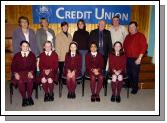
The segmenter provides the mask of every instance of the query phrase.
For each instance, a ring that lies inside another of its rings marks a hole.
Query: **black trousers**
[[[127,67],[126,65],[127,69],[127,72],[129,80],[131,84],[132,89],[137,90],[138,90],[139,75],[140,69],[140,64],[138,65],[135,64],[135,62],[137,58],[128,58],[127,61]]]
[[[59,62],[59,78],[60,80],[63,73],[64,63],[65,62]]]

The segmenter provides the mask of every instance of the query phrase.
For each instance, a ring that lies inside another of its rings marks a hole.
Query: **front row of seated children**
[[[20,44],[21,52],[17,53],[14,57],[12,63],[11,68],[13,75],[12,81],[15,86],[17,85],[22,97],[22,106],[33,105],[34,103],[32,96],[33,84],[36,80],[35,79],[35,72],[37,67],[36,64],[36,58],[34,54],[29,50],[30,44],[26,41],[22,41]],[[39,79],[42,85],[44,92],[45,92],[44,97],[44,102],[49,101],[54,101],[54,82],[57,81],[58,60],[58,56],[56,52],[52,50],[52,44],[49,40],[44,43],[44,52],[39,55],[39,66],[40,74]],[[100,102],[100,96],[99,96],[103,83],[104,76],[103,75],[103,70],[105,69],[104,64],[103,57],[98,51],[97,45],[94,41],[90,45],[90,51],[86,54],[85,58],[86,66],[86,75],[90,77],[91,100],[91,102],[96,102],[94,101]],[[119,102],[121,101],[120,93],[121,91],[123,80],[123,76],[125,72],[126,58],[123,52],[122,45],[120,42],[115,42],[114,46],[113,51],[109,56],[109,71],[112,78],[111,86],[112,92],[111,101],[114,102],[114,101]],[[71,98],[73,99],[77,97],[75,92],[77,83],[76,82],[76,78],[81,76],[82,58],[78,51],[78,44],[74,41],[69,44],[69,51],[65,57],[65,62],[63,75],[66,79],[67,86],[68,90],[67,98]]]

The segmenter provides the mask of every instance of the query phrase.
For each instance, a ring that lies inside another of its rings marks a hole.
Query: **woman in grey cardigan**
[[[37,30],[36,35],[36,37],[38,49],[39,53],[38,51],[38,55],[43,52],[43,45],[45,41],[51,41],[52,42],[52,46],[55,46],[55,35],[54,31],[50,28],[49,29],[49,24],[47,19],[45,18],[41,18],[40,22],[41,28]]]
[[[36,56],[37,54],[37,46],[36,41],[35,34],[34,30],[30,29],[29,26],[29,21],[27,17],[23,16],[21,16],[20,18],[19,16],[18,24],[19,22],[19,27],[15,29],[14,33],[13,31],[12,41],[13,51],[13,55],[14,55],[19,52],[20,52],[20,42],[24,40],[28,41],[30,45],[30,49]]]

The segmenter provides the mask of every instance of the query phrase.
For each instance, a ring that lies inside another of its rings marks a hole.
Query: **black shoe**
[[[54,93],[52,93],[54,92],[50,93],[49,97],[49,101],[54,101]]]
[[[69,98],[67,99],[71,98],[71,92],[68,92],[67,98]]]
[[[27,103],[27,99],[25,97],[22,101],[22,106],[24,107],[28,105]]]
[[[72,100],[74,97],[74,92],[71,92],[70,97]]]
[[[28,105],[34,105],[34,101],[33,101],[32,97],[31,97],[27,99]]]
[[[120,103],[121,99],[121,97],[120,96],[116,96],[116,102],[119,103]]]
[[[113,95],[111,97],[111,102],[115,102],[116,97]]]
[[[95,102],[95,95],[91,95],[91,102]]]
[[[77,81],[77,84],[81,84],[81,82],[79,81]]]
[[[47,93],[45,93],[44,100],[44,102],[49,101],[49,94]]]
[[[72,98],[75,99],[76,97],[76,96],[75,92],[72,92]]]
[[[96,101],[99,102],[100,102],[100,96],[98,95],[96,95]]]
[[[137,94],[138,90],[136,89],[132,89],[131,94]]]

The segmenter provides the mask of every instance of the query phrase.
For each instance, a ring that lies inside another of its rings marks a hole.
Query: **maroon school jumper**
[[[124,75],[125,74],[126,64],[126,56],[124,55],[120,56],[116,56],[112,54],[110,54],[109,57],[109,67],[110,75],[112,76],[114,74],[113,70],[121,70],[122,72],[121,71],[120,75]],[[112,95],[117,96],[115,95],[120,96],[120,94],[122,86],[122,81],[118,81],[118,80],[115,82],[111,82]],[[117,95],[116,93],[117,90]]]
[[[32,94],[33,84],[34,77],[33,79],[28,78],[28,72],[32,72],[32,73],[35,78],[34,72],[36,68],[36,58],[34,54],[30,51],[27,57],[22,57],[21,52],[15,54],[13,60],[12,59],[11,69],[12,73],[18,73],[20,76],[20,80],[16,80],[14,76],[12,79],[12,81],[15,86],[17,83],[20,92],[23,98],[26,98],[26,89],[27,91],[28,98],[30,98]],[[25,85],[26,82],[26,87]],[[27,86],[27,90],[26,88]]]
[[[65,62],[64,71],[63,75],[67,77],[68,69],[77,71],[75,72],[75,76],[76,74],[75,78],[79,77],[81,74],[82,59],[80,54],[77,54],[73,57],[72,58],[70,53],[67,53],[65,57]],[[70,93],[71,92],[75,92],[76,86],[76,81],[74,80],[68,80],[67,78],[67,87]]]
[[[103,77],[102,72],[104,68],[104,65],[103,56],[99,53],[98,52],[96,56],[93,56],[90,52],[86,54],[86,59],[85,57],[86,61],[86,71],[88,75],[89,75],[91,80],[90,85],[91,91],[93,96],[94,94],[99,95],[101,89],[103,84]],[[94,68],[98,69],[100,74],[98,76],[94,75],[94,72],[93,74],[92,69],[94,69]],[[97,86],[97,90],[96,87],[96,78],[98,79]],[[95,91],[96,88],[96,93]]]
[[[58,56],[56,52],[54,51],[53,50],[50,56],[48,56],[44,53],[46,52],[41,53],[39,57],[39,61],[40,77],[40,81],[44,76],[46,79],[50,78],[54,81],[57,81],[57,77],[58,63]],[[52,93],[54,88],[54,83],[50,83],[46,82],[47,83],[42,83],[43,88],[46,94],[47,93],[49,92],[50,89],[50,93]],[[50,75],[46,75],[44,71],[48,69],[51,69],[50,73],[48,74]],[[49,87],[49,91],[48,89]]]

